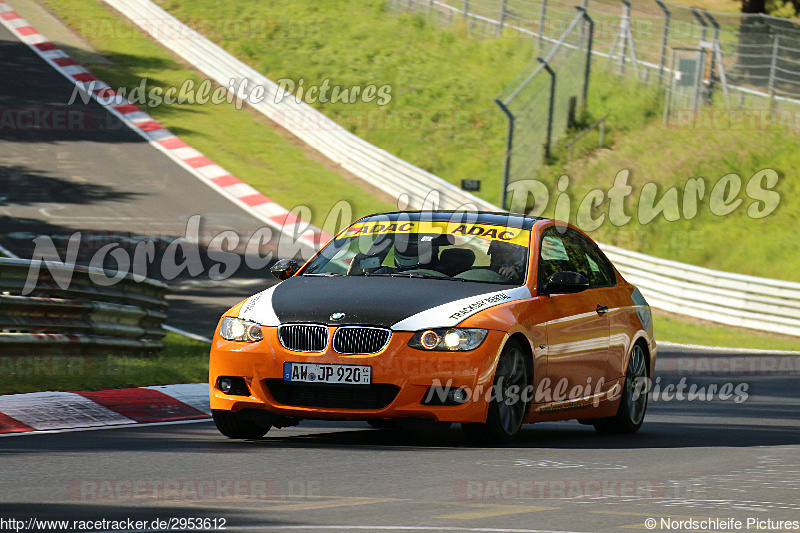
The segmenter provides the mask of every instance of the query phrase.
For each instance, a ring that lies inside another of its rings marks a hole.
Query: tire
[[[615,416],[598,420],[594,425],[595,429],[602,433],[632,434],[639,430],[643,422],[647,405],[647,387],[642,385],[642,380],[648,378],[648,371],[644,349],[638,342],[632,349],[627,368],[619,407]]]
[[[257,439],[263,437],[270,429],[272,425],[244,418],[239,414],[228,411],[213,410],[212,414],[214,422],[220,433],[229,438],[234,439]]]
[[[486,423],[462,423],[462,429],[466,436],[472,443],[482,445],[494,445],[510,443],[518,436],[525,415],[528,409],[528,402],[522,396],[522,392],[531,382],[531,374],[525,353],[517,341],[511,340],[505,345],[498,362],[493,383],[492,392],[488,410]],[[511,386],[518,386],[516,402],[508,393]]]

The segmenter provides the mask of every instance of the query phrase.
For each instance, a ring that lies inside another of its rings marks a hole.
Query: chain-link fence
[[[591,64],[591,50],[593,27],[591,20],[582,9],[577,11],[570,23],[555,43],[543,46],[547,53],[539,57],[495,100],[509,119],[508,145],[505,164],[502,206],[516,212],[526,209],[527,191],[523,189],[514,194],[509,205],[508,191],[510,183],[534,178],[539,167],[550,155],[552,145],[565,135],[568,127],[576,122],[577,115],[586,102]]]
[[[669,85],[674,74],[670,65],[671,49],[705,49],[705,62],[703,70],[704,99],[719,98],[727,108],[779,108],[800,109],[800,20],[786,19],[763,15],[716,13],[655,0],[630,1],[624,0],[389,0],[389,4],[396,8],[431,12],[446,20],[467,18],[473,36],[512,35],[529,38],[537,43],[541,51],[558,40],[575,15],[575,7],[583,7],[595,23],[594,55],[606,58],[618,71],[631,70],[641,81]]]

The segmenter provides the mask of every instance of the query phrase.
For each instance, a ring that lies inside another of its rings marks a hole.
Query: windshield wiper
[[[425,274],[421,274],[412,272],[408,273],[402,272],[395,272],[393,273],[379,273],[365,274],[371,276],[385,276],[394,277],[413,278],[436,279],[442,280],[446,280],[455,279],[445,275],[441,276],[437,276]]]
[[[323,276],[327,277],[338,276],[343,276],[344,274],[337,273],[331,272],[320,272],[318,273],[305,273],[301,275],[306,276]]]

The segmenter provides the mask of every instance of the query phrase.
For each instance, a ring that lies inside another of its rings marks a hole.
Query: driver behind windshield
[[[515,244],[498,241],[493,240],[490,244],[487,253],[490,257],[490,268],[498,273],[509,281],[517,281],[521,280],[521,275],[524,270],[525,260],[525,248]]]
[[[397,272],[420,269],[430,269],[434,267],[438,259],[438,246],[434,246],[430,237],[421,236],[422,241],[414,239],[402,238],[404,235],[399,235],[395,243],[394,259]]]

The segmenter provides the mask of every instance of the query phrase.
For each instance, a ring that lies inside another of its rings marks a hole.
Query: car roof
[[[386,213],[378,213],[366,216],[355,222],[360,223],[375,221],[389,222],[396,221],[421,221],[484,224],[530,230],[536,222],[544,219],[505,212],[470,211],[456,210],[443,210],[441,211],[406,211]]]

